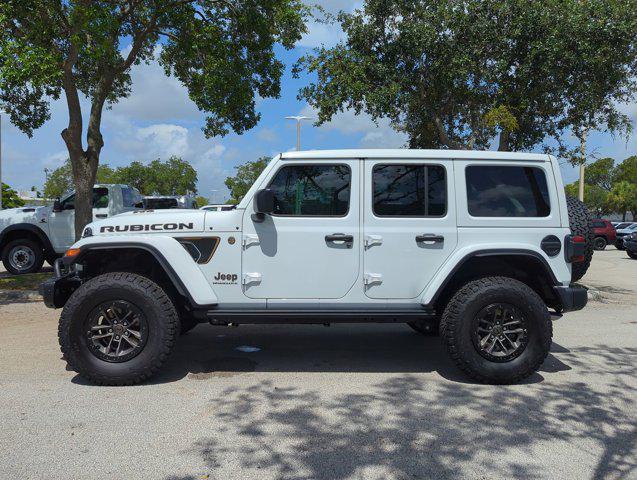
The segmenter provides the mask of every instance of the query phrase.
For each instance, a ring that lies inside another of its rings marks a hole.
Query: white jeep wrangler
[[[514,383],[536,371],[548,354],[552,336],[551,315],[584,308],[587,300],[586,289],[570,284],[584,272],[572,273],[573,266],[590,261],[590,218],[576,203],[571,217],[578,219],[569,229],[569,214],[558,164],[550,155],[462,151],[392,150],[345,150],[284,153],[274,158],[234,210],[217,212],[185,210],[134,212],[88,224],[81,239],[56,264],[56,277],[40,286],[48,307],[63,307],[59,327],[60,346],[70,367],[97,384],[134,384],[152,376],[167,359],[179,334],[202,321],[218,325],[256,323],[404,322],[423,334],[439,332],[452,359],[465,372],[479,382]]]
[[[0,211],[0,252],[5,269],[13,274],[33,273],[40,270],[45,259],[51,264],[75,242],[74,209],[75,194],[71,192],[60,200],[56,200],[52,206],[22,207]],[[137,190],[126,185],[110,184],[98,184],[93,187],[93,218],[97,220],[136,209],[141,205],[141,196]]]

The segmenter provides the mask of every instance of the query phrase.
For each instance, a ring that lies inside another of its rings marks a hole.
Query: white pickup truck
[[[45,259],[51,264],[75,242],[74,221],[75,217],[74,210],[75,193],[71,192],[50,206],[14,208],[0,211],[0,251],[5,269],[14,274],[23,274],[39,271]],[[113,184],[96,184],[93,190],[93,220],[105,219],[120,213],[140,209],[142,198],[138,190],[127,185]]]

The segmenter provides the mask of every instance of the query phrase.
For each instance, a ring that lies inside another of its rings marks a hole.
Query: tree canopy
[[[106,164],[99,165],[96,177],[96,183],[116,183],[125,184],[137,188],[144,195],[184,195],[188,193],[196,193],[197,174],[194,168],[186,161],[178,157],[174,156],[165,161],[157,159],[147,164],[135,161],[128,165],[114,169]],[[73,186],[70,161],[68,159],[64,165],[52,171],[45,170],[46,178],[44,189],[45,198],[56,198],[71,190]]]
[[[263,156],[254,161],[249,161],[239,166],[235,167],[238,170],[235,176],[226,178],[225,184],[230,191],[231,196],[227,203],[235,204],[240,202],[251,187],[268,164],[271,158]]]
[[[337,17],[347,37],[333,48],[321,48],[301,59],[295,67],[296,74],[304,70],[316,75],[316,81],[301,89],[299,97],[318,109],[318,124],[328,121],[337,113],[345,109],[368,113],[374,119],[388,117],[394,128],[407,133],[411,148],[487,148],[499,137],[499,150],[530,149],[550,137],[560,140],[564,129],[586,126],[597,129],[603,124],[613,132],[625,132],[631,127],[627,117],[619,112],[616,103],[632,99],[635,92],[637,21],[637,0],[549,0],[538,2],[523,0],[470,0],[454,1],[366,0],[361,8],[350,14],[341,12]]]
[[[255,126],[260,118],[255,106],[257,97],[278,97],[284,66],[275,53],[276,44],[290,49],[305,31],[304,20],[308,9],[298,0],[244,0],[240,2],[211,0],[68,1],[58,0],[13,0],[0,2],[0,106],[8,113],[12,123],[29,135],[51,118],[50,100],[64,96],[68,112],[68,125],[61,133],[69,153],[76,193],[75,231],[78,237],[87,222],[91,221],[91,194],[104,141],[101,131],[101,122],[104,106],[130,94],[131,82],[130,69],[132,65],[153,60],[156,52],[166,73],[174,76],[187,87],[190,99],[207,115],[204,128],[206,135],[223,135],[231,130],[240,133]],[[83,95],[91,103],[86,128],[80,102]]]
[[[17,192],[6,184],[2,182],[1,186],[2,204],[2,208],[4,209],[20,207],[24,205],[24,200],[20,199]]]

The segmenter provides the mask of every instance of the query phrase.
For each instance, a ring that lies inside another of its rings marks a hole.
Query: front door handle
[[[438,243],[443,243],[444,241],[444,237],[443,235],[431,234],[424,234],[420,235],[417,235],[415,238],[417,243],[425,243],[429,244]]]
[[[349,235],[341,233],[335,233],[325,236],[325,241],[329,243],[333,243],[339,245],[345,245],[349,248],[351,248],[353,244],[353,235]]]

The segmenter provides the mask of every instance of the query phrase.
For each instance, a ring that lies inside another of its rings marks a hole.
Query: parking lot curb
[[[0,290],[0,303],[13,302],[31,302],[42,301],[42,297],[37,291],[33,290]]]

